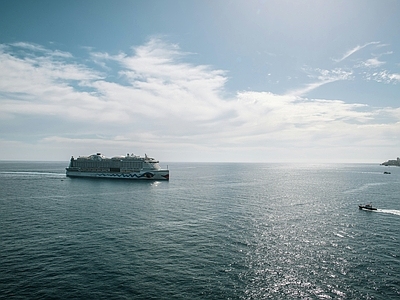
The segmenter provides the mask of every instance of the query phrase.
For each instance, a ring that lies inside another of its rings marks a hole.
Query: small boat
[[[384,174],[391,174],[391,172],[389,172],[385,171]]]
[[[359,207],[359,209],[372,210],[377,210],[377,208],[375,208],[371,205],[373,204],[366,204],[364,205],[360,204]]]

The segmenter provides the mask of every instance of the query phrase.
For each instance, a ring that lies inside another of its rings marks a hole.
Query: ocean
[[[226,163],[169,163],[170,181],[131,181],[127,180],[67,178],[64,171],[69,162],[4,162],[0,163],[0,299],[400,299],[400,168],[368,164],[310,164]],[[370,202],[377,207],[377,211],[359,210],[358,205]]]

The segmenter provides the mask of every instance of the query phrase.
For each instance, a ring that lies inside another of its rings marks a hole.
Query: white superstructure
[[[143,157],[132,154],[128,154],[125,156],[119,156],[108,158],[100,153],[98,153],[88,156],[81,156],[77,158],[71,157],[70,163],[68,168],[66,168],[66,176],[72,177],[110,178],[137,179],[169,180],[169,170],[160,168],[158,161],[146,155]]]

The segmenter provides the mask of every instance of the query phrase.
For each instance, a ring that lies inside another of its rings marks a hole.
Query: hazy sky
[[[111,156],[129,153],[152,156],[162,161],[319,162],[380,162],[400,156],[400,1],[392,0],[322,0],[318,1],[252,0],[235,1],[223,0],[109,0],[62,1],[56,0],[0,1],[0,160],[68,160],[71,156],[88,155],[98,152]]]

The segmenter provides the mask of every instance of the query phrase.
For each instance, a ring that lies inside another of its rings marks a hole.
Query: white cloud
[[[37,44],[24,42],[15,42],[17,43],[10,44],[10,46],[18,48],[20,50],[26,50],[30,52],[31,53],[42,53],[47,56],[57,57],[64,58],[71,58],[73,57],[71,53],[66,52],[58,50],[53,51],[42,46]]]
[[[16,43],[11,48],[6,46],[0,47],[0,124],[12,128],[34,116],[41,116],[48,121],[49,131],[40,126],[41,137],[35,142],[43,149],[45,145],[72,154],[78,150],[106,148],[111,152],[121,149],[137,148],[144,151],[149,148],[169,153],[173,159],[181,153],[189,156],[190,151],[202,157],[207,153],[218,153],[219,160],[227,153],[234,151],[231,158],[247,151],[258,151],[291,147],[306,149],[319,147],[324,149],[341,145],[371,145],[376,136],[385,137],[399,129],[400,117],[397,109],[377,109],[361,104],[349,104],[339,100],[311,99],[303,98],[306,93],[325,84],[341,80],[352,80],[353,72],[338,68],[330,70],[318,69],[311,79],[315,81],[304,88],[282,95],[265,92],[243,91],[230,98],[224,98],[224,85],[227,81],[226,72],[206,65],[192,65],[184,62],[185,55],[177,45],[170,45],[153,38],[147,44],[133,48],[133,54],[120,53],[116,55],[105,53],[91,53],[92,62],[96,62],[120,77],[113,77],[84,65],[76,63],[71,55],[53,55],[58,52],[36,45]],[[400,80],[399,74],[386,74],[375,75],[393,81]],[[13,141],[7,141],[3,130],[2,144],[12,153]],[[32,51],[28,54],[17,56],[12,50],[17,47]],[[27,137],[39,124],[31,124],[25,131]],[[0,150],[1,156],[7,150]],[[24,144],[22,136],[20,143]]]
[[[338,68],[331,70],[320,69],[316,69],[311,71],[312,73],[308,74],[310,79],[317,80],[305,86],[306,87],[299,88],[295,90],[289,91],[288,94],[299,97],[303,96],[312,91],[322,86],[336,81],[345,80],[352,80],[353,71],[348,71]]]
[[[384,70],[370,74],[368,73],[366,77],[368,81],[369,80],[372,80],[388,84],[392,83],[395,84],[400,83],[400,74],[398,73],[391,73],[387,70]]]
[[[385,64],[385,62],[381,61],[380,62],[378,58],[373,58],[369,59],[364,62],[363,61],[363,66],[365,67],[372,68],[376,68],[381,66]]]
[[[358,45],[355,47],[347,51],[342,57],[338,59],[334,59],[335,62],[340,62],[346,59],[355,53],[363,49],[368,46],[372,45],[376,45],[380,46],[380,42],[370,42],[363,45],[362,46]]]

